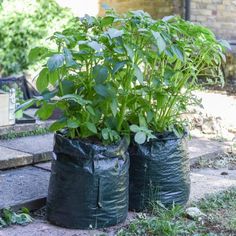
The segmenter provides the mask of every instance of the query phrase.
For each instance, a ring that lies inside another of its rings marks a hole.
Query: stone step
[[[53,120],[41,121],[37,119],[34,115],[37,109],[29,109],[25,111],[24,112],[24,113],[36,119],[36,121],[37,122],[33,123],[17,124],[8,126],[1,126],[0,129],[0,139],[4,136],[9,134],[16,135],[22,133],[28,132],[35,131],[42,129],[48,129],[53,122],[54,122]]]
[[[50,172],[31,166],[24,167],[5,171],[0,171],[0,209],[8,207],[12,207],[14,209],[18,209],[23,206],[27,207],[31,209],[35,209],[39,207],[44,205],[46,200],[48,185],[50,174]]]
[[[47,134],[45,135],[41,135],[18,138],[10,140],[0,140],[0,170],[15,168],[21,166],[29,165],[50,160],[52,156],[53,144],[53,134]],[[225,143],[214,141],[209,140],[202,138],[194,138],[189,141],[189,156],[191,165],[195,164],[201,160],[212,159],[224,153],[226,147]]]
[[[45,135],[41,135],[33,136],[18,138],[10,140],[0,140],[0,170],[8,169],[37,163],[51,160],[52,156],[53,144],[53,134],[47,134]]]
[[[50,168],[49,162],[40,166],[41,167],[35,167],[31,166],[10,170],[0,172],[0,208],[12,206],[14,210],[18,210],[22,206],[28,207],[30,209],[37,209],[43,206],[46,201],[48,183],[50,172],[48,169]],[[127,220],[123,224],[103,230],[75,230],[58,227],[50,224],[44,218],[37,219],[32,223],[24,227],[15,225],[9,228],[1,229],[0,236],[14,236],[22,235],[26,236],[37,235],[49,235],[53,236],[76,235],[86,236],[97,235],[115,235],[116,230],[129,224],[129,222],[137,215],[133,212],[129,212]],[[190,201],[196,201],[209,194],[215,193],[226,189],[230,187],[236,186],[236,170],[229,170],[225,168],[216,170],[207,168],[205,169],[193,169],[191,175],[191,190]],[[222,173],[227,173],[227,175],[222,175]],[[43,168],[48,170],[41,169]]]
[[[26,137],[8,141],[0,141],[0,165],[2,169],[30,164],[34,164],[34,166],[21,167],[21,168],[0,171],[0,208],[7,207],[11,207],[18,208],[22,206],[26,206],[31,209],[35,209],[42,205],[44,205],[47,194],[48,182],[50,174],[51,162],[41,163],[36,162],[44,161],[52,156],[53,140],[53,135],[49,134],[32,137]],[[218,173],[214,174],[204,173],[194,170],[191,177],[192,181],[191,199],[198,199],[198,196],[201,197],[206,193],[214,190],[221,189],[220,186],[224,186],[228,187],[236,185],[236,180],[234,180],[234,175],[231,179],[231,174],[227,176],[222,176]],[[190,162],[192,158],[194,162],[202,158],[211,156],[211,154],[215,157],[217,150],[218,153],[223,152],[223,144],[216,143],[211,141],[207,141],[203,139],[192,139],[189,144],[189,148]],[[216,183],[220,183],[218,187]]]
[[[42,164],[37,164],[34,166],[30,166],[13,169],[0,172],[0,209],[6,207],[13,207],[14,209],[18,209],[23,206],[27,207],[30,209],[36,209],[45,204],[46,200],[48,186],[50,174],[50,162]],[[200,199],[206,195],[209,194],[221,191],[233,186],[236,186],[236,170],[230,170],[226,168],[216,169],[204,168],[206,169],[193,169],[191,172],[191,189],[190,200],[195,201]]]
[[[227,150],[229,148],[229,144],[227,143],[216,141],[211,140],[201,137],[194,137],[188,141],[188,149],[190,161],[190,165],[194,165],[200,161],[203,160],[209,160],[217,158],[220,155],[224,154]]]

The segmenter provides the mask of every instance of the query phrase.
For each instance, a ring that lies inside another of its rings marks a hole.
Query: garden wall
[[[232,41],[236,41],[236,31],[234,30],[236,27],[236,1],[234,0],[192,0],[191,3],[191,21],[200,23],[211,28],[216,34],[219,38],[223,38]]]
[[[141,9],[148,12],[150,14],[155,18],[159,18],[167,15],[176,14],[180,14],[182,11],[182,0],[174,0],[176,1],[170,0],[86,0],[86,5],[84,0],[56,0],[62,6],[66,6],[72,9],[75,15],[79,16],[83,16],[84,14],[95,15],[100,15],[104,14],[104,10],[101,7],[101,3],[105,3],[120,13],[125,12],[129,10],[134,10]]]
[[[159,18],[167,15],[178,14],[183,11],[182,10],[182,1],[180,0],[174,0],[176,1],[170,0],[121,0],[102,0],[101,2],[107,4],[115,9],[119,12],[125,12],[128,10],[134,10],[141,9],[147,12],[155,18]],[[101,9],[100,8],[99,14],[103,14],[103,10]]]

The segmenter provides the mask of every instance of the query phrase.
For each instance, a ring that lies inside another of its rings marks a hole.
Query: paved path
[[[33,164],[46,161],[51,159],[52,155],[53,145],[53,134],[47,134],[45,135],[41,135],[19,138],[14,139],[10,140],[0,140],[0,170],[8,169],[26,165]],[[194,138],[189,141],[189,154],[191,165],[198,161],[202,158],[215,158],[218,154],[222,154],[224,151],[225,144],[221,142],[214,141],[210,141],[206,139],[202,138]]]
[[[90,231],[82,230],[74,230],[66,229],[54,226],[43,220],[36,219],[34,222],[24,227],[20,226],[14,226],[4,229],[0,230],[0,236],[103,236],[114,236],[116,231],[125,225],[129,224],[130,220],[131,220],[135,217],[135,213],[129,212],[128,218],[125,223],[120,225],[103,230],[94,230]],[[192,183],[190,200],[193,201],[198,200],[203,197],[209,194],[215,193],[226,189],[230,187],[235,186],[236,188],[236,170],[220,169],[216,170],[207,168],[205,169],[194,169],[191,174],[191,179]],[[222,173],[228,173],[228,175],[222,175]],[[34,187],[35,190],[35,184]]]
[[[13,206],[14,209],[17,209],[23,205],[32,209],[38,208],[45,204],[45,200],[47,195],[48,182],[50,174],[50,162],[45,163],[40,163],[15,169],[0,171],[0,208],[9,206]],[[5,156],[9,163],[11,159],[11,154],[17,159],[22,161],[22,165],[35,163],[34,158],[42,153],[52,153],[53,137],[50,133],[49,135],[43,135],[18,139],[9,141],[0,141],[0,157]],[[192,183],[190,200],[198,200],[208,194],[214,193],[236,185],[236,170],[218,169],[220,170],[204,169],[194,169],[191,174],[191,179]],[[35,222],[24,227],[20,226],[15,226],[0,230],[0,236],[61,236],[73,236],[114,235],[115,230],[122,226],[118,226],[110,228],[105,231],[86,231],[65,229],[53,226],[42,220],[36,220]],[[204,139],[194,138],[189,143],[189,151],[190,161],[193,163],[202,158],[213,158],[222,153],[224,148],[223,143],[214,142]],[[126,224],[135,216],[130,211],[128,219],[125,223]],[[222,175],[222,171],[228,174],[229,175]],[[4,162],[0,159],[0,164],[3,164]]]
[[[0,140],[0,170],[19,167],[19,166],[23,166],[40,162],[51,160],[52,156],[53,142],[53,134],[47,134],[45,135],[41,135],[33,136],[18,138],[10,140]]]

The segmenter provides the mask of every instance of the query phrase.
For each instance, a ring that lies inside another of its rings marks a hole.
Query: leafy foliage
[[[60,27],[70,19],[69,12],[61,7],[53,0],[25,0],[20,2],[16,0],[3,0],[0,9],[0,59],[0,75],[5,76],[19,73],[28,68],[30,64],[28,57],[29,50],[33,47],[42,44],[42,39],[44,39],[50,35],[52,29],[56,30],[55,26]]]
[[[118,232],[116,236],[149,236],[153,235],[158,236],[167,236],[188,235],[194,235],[194,232],[197,231],[197,227],[196,223],[188,220],[185,216],[183,208],[177,205],[173,205],[170,209],[165,208],[163,205],[157,202],[153,204],[153,209],[150,215],[144,214],[140,214],[137,219],[130,223],[127,229],[123,229]]]
[[[147,214],[141,214],[125,228],[118,231],[117,236],[159,236],[178,236],[193,235],[206,236],[229,235],[234,235],[236,228],[235,214],[236,214],[236,191],[235,187],[219,193],[210,195],[198,202],[192,203],[204,213],[206,217],[195,219],[190,219],[187,217],[185,209],[181,206],[175,205],[169,208],[164,207],[160,202],[154,202],[150,203],[150,208]]]
[[[135,139],[139,144],[154,138],[153,132],[161,132],[169,130],[179,133],[183,128],[183,123],[180,118],[181,114],[186,111],[187,105],[199,103],[191,92],[198,87],[198,76],[202,75],[222,81],[221,64],[225,43],[218,42],[212,32],[205,28],[185,21],[178,17],[167,17],[160,20],[154,20],[146,13],[142,11],[133,11],[121,16],[109,8],[104,17],[94,17],[86,16],[78,21],[74,26],[67,29],[60,33],[55,33],[51,38],[58,46],[57,51],[44,48],[34,49],[31,53],[31,59],[35,60],[39,56],[47,59],[47,63],[41,71],[37,80],[37,88],[42,92],[41,96],[30,101],[27,106],[32,103],[37,102],[41,107],[38,113],[40,118],[47,119],[56,108],[63,110],[63,117],[52,125],[51,129],[55,131],[65,129],[68,137],[73,138],[77,137],[84,138],[95,136],[106,143],[118,140],[120,136],[129,134],[130,130],[135,133]]]
[[[0,228],[9,226],[15,224],[21,225],[25,225],[32,222],[32,220],[33,220],[29,214],[29,213],[28,209],[24,208],[23,208],[20,213],[16,213],[14,212],[10,209],[3,209],[1,214],[0,217]]]

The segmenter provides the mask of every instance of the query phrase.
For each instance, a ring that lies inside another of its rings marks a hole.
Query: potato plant
[[[56,131],[63,129],[69,138],[95,138],[101,140],[105,143],[117,142],[121,136],[127,135],[131,132],[135,133],[136,142],[143,143],[154,137],[154,133],[167,131],[182,132],[185,123],[181,120],[181,114],[186,111],[188,105],[199,103],[192,93],[198,86],[198,76],[205,76],[216,81],[223,83],[223,76],[221,72],[221,62],[225,59],[224,50],[229,45],[224,41],[217,41],[213,33],[204,27],[187,22],[180,18],[172,16],[157,20],[152,19],[148,14],[142,11],[131,11],[124,15],[118,15],[113,9],[107,9],[105,17],[94,17],[86,16],[80,19],[72,26],[60,33],[56,32],[51,38],[57,46],[54,50],[42,46],[31,50],[30,57],[33,61],[37,57],[48,58],[37,79],[36,85],[42,95],[27,102],[23,107],[26,108],[35,103],[41,106],[36,114],[43,120],[49,119],[55,109],[60,109],[64,114],[51,126],[51,130]]]

